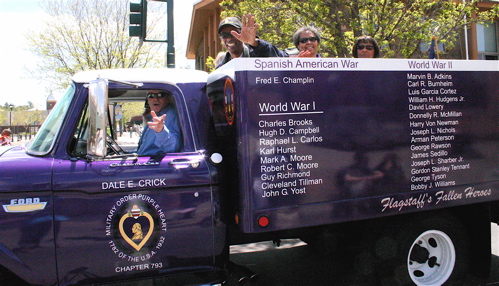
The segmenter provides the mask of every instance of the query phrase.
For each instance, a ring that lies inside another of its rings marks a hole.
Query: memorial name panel
[[[309,186],[320,185],[324,183],[323,178],[317,177],[314,173],[320,166],[313,154],[308,154],[302,146],[310,144],[323,142],[321,127],[316,125],[313,117],[321,113],[318,109],[315,102],[299,102],[292,101],[275,104],[259,103],[260,120],[258,122],[258,153],[260,161],[261,197],[274,197],[306,194]]]
[[[460,106],[464,105],[466,101],[465,95],[461,93],[455,86],[455,74],[448,72],[407,72],[407,88],[409,117],[411,156],[411,182],[410,189],[414,191],[425,190],[435,187],[445,187],[459,184],[455,180],[456,176],[450,176],[451,173],[469,169],[471,164],[463,158],[452,154],[451,150],[457,144],[456,137],[463,115]]]

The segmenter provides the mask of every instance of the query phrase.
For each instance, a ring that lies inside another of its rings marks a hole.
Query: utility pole
[[[167,56],[166,54],[167,66],[169,68],[175,68],[175,57],[174,36],[174,18],[173,11],[174,13],[174,8],[173,4],[174,0],[166,0],[167,4]]]
[[[175,68],[175,58],[174,35],[174,8],[173,4],[174,0],[140,0],[140,2],[130,2],[130,16],[129,37],[139,37],[141,42],[163,42],[167,44],[166,57],[166,66],[169,68]],[[147,2],[149,1],[166,2],[167,24],[166,31],[167,31],[165,40],[147,40]]]
[[[10,108],[9,115],[9,126],[10,126],[9,128],[13,129],[12,124],[12,111],[14,107],[14,105],[10,104],[9,107]]]

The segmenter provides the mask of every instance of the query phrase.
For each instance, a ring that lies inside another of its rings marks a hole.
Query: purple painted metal
[[[236,197],[241,231],[249,233],[261,233],[301,228],[469,204],[499,200],[496,169],[497,159],[494,150],[499,150],[497,116],[497,104],[493,103],[498,90],[497,71],[473,71],[417,72],[417,76],[425,76],[425,81],[412,80],[413,71],[361,71],[271,68],[256,71],[252,65],[263,64],[260,59],[235,62],[227,71],[227,76],[234,80],[236,123],[230,127],[221,116],[218,122],[218,134],[232,144],[225,149],[225,157],[232,158],[240,168],[229,174],[237,177],[240,196]],[[218,80],[212,82],[208,89],[213,100],[218,99],[225,78],[220,76]],[[258,217],[269,217],[269,226],[258,226]],[[224,104],[214,104],[215,112],[224,112]],[[481,118],[482,126],[476,125],[476,118]],[[429,84],[442,86],[429,89]],[[268,65],[276,63],[270,58]]]
[[[224,227],[220,217],[216,169],[207,162],[205,153],[209,120],[209,110],[207,98],[202,92],[203,83],[185,83],[173,94],[178,97],[178,111],[184,137],[183,150],[178,153],[149,157],[139,157],[131,155],[127,158],[96,160],[72,157],[68,152],[75,128],[80,122],[80,115],[87,99],[87,90],[82,83],[77,85],[71,105],[53,148],[44,156],[37,157],[28,155],[22,147],[16,147],[1,155],[0,203],[5,209],[0,210],[0,219],[4,235],[0,240],[0,263],[20,277],[30,283],[44,285],[105,282],[182,273],[216,272],[222,266],[217,257],[226,253]],[[143,89],[166,89],[164,84],[145,84]],[[41,209],[31,209],[40,204],[44,204]],[[16,207],[27,212],[15,212]]]

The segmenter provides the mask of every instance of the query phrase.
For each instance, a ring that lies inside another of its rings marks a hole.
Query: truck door
[[[107,127],[106,154],[101,158],[89,158],[86,153],[86,146],[90,133],[88,123],[91,115],[85,104],[74,132],[68,136],[66,155],[54,162],[54,211],[56,215],[65,217],[56,230],[56,243],[60,284],[90,282],[98,279],[115,280],[162,275],[172,272],[205,270],[213,266],[214,239],[210,168],[203,155],[192,148],[192,131],[185,116],[183,107],[177,108],[182,135],[182,148],[176,152],[153,155],[135,155],[139,133],[117,128],[113,110],[116,104],[110,103],[110,116],[106,119]],[[114,94],[122,94],[124,98],[134,98],[142,112],[147,91],[123,90]],[[177,103],[181,101],[182,93],[177,89],[170,89]],[[133,103],[123,100],[122,107]],[[113,99],[118,103],[119,95]]]

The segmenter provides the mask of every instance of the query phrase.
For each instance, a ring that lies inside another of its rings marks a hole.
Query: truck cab
[[[64,285],[119,281],[179,273],[192,275],[200,281],[217,281],[217,266],[226,249],[224,227],[221,221],[217,198],[218,188],[217,169],[208,157],[208,137],[210,118],[209,104],[204,92],[207,76],[204,72],[160,69],[130,70],[87,71],[75,75],[71,84],[33,140],[23,146],[3,147],[0,152],[2,175],[0,192],[2,235],[0,239],[0,265],[31,284],[50,285]],[[136,154],[140,133],[146,122],[129,122],[122,114],[132,114],[141,119],[147,95],[152,90],[172,93],[181,133],[181,147],[174,152],[149,155]]]

